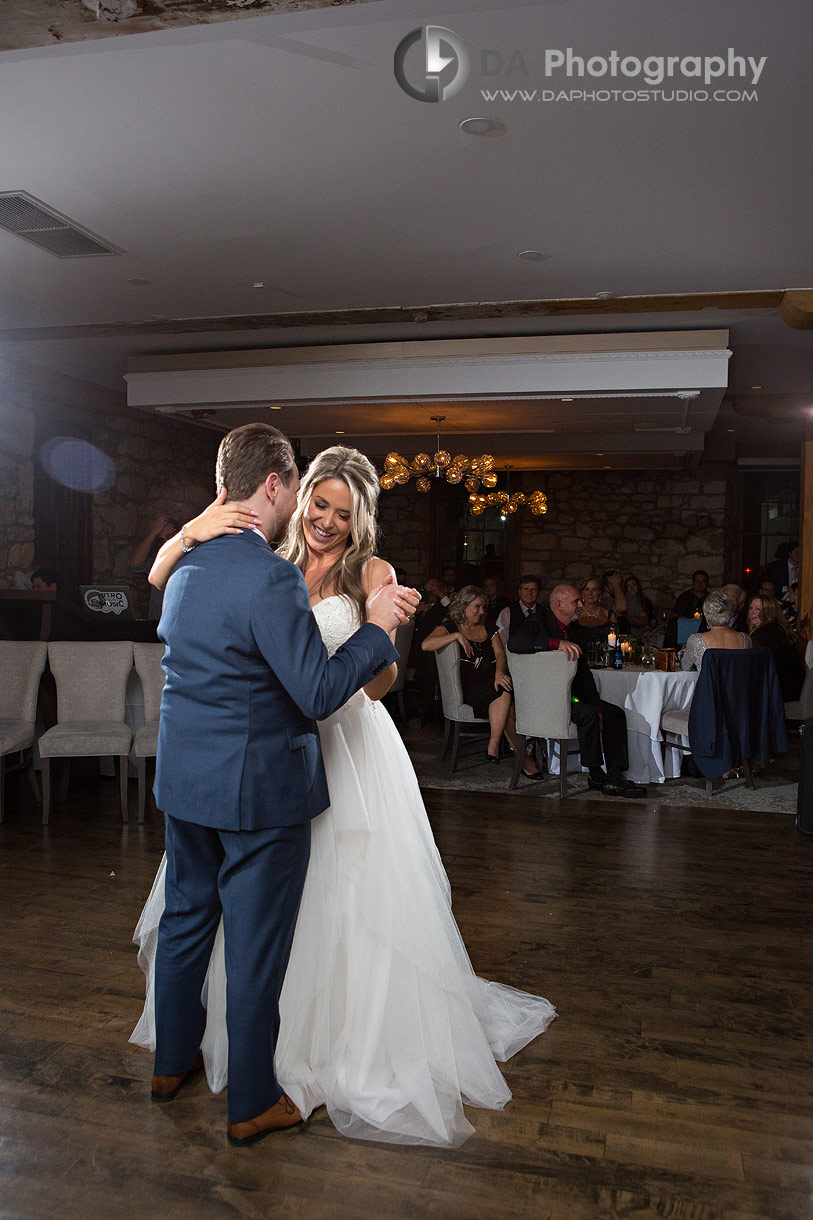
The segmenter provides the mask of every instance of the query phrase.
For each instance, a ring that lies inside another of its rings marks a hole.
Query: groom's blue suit
[[[167,868],[165,910],[160,924],[155,973],[156,1075],[176,1075],[192,1066],[206,1023],[201,992],[219,920],[223,915],[226,947],[229,1123],[252,1119],[271,1107],[281,1096],[272,1064],[279,1022],[278,1004],[309,856],[310,820],[330,804],[314,719],[325,718],[398,657],[384,630],[367,623],[329,660],[310,607],[304,579],[297,568],[274,554],[259,534],[248,531],[203,543],[178,563],[167,586],[159,634],[167,646],[164,661],[166,680],[161,707],[155,797],[166,818]]]

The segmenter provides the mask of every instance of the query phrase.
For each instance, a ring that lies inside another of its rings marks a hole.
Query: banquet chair
[[[156,757],[157,749],[160,707],[165,675],[161,662],[166,648],[160,643],[133,643],[133,650],[135,667],[142,684],[144,704],[144,725],[135,732],[133,746],[137,767],[138,799],[138,824],[144,823],[146,800],[146,759]]]
[[[398,653],[396,677],[387,695],[397,695],[398,707],[402,722],[406,725],[406,716],[403,692],[406,678],[407,666],[415,628],[415,619],[399,625],[396,631],[394,645]]]
[[[563,652],[555,651],[526,654],[506,653],[513,687],[518,742],[510,788],[516,789],[524,759],[527,739],[534,737],[550,741],[554,755],[558,746],[560,779],[559,792],[562,797],[567,796],[567,763],[570,743],[578,739],[577,730],[571,719],[571,689],[577,666],[577,661],[567,659]]]
[[[25,752],[26,769],[36,800],[41,799],[33,764],[33,749],[38,691],[47,656],[47,645],[43,642],[0,641],[0,823],[3,819],[5,764],[7,755]]]
[[[805,675],[799,699],[795,701],[785,702],[784,707],[786,720],[795,721],[805,721],[813,718],[813,641],[808,641],[805,650]]]
[[[48,643],[48,661],[57,686],[58,723],[39,738],[38,745],[42,765],[43,825],[49,824],[51,785],[50,763],[52,758],[64,759],[68,767],[70,758],[118,756],[122,821],[128,822],[127,794],[128,758],[133,736],[131,729],[125,723],[125,695],[127,682],[133,666],[133,644],[129,642],[65,642]],[[67,782],[62,794],[67,796]]]
[[[450,771],[455,772],[457,765],[461,727],[474,728],[483,727],[485,735],[490,736],[490,721],[486,718],[476,717],[471,705],[464,703],[459,666],[459,652],[456,640],[434,652],[438,673],[445,724],[443,747],[440,758],[444,759],[451,739],[452,752]],[[479,736],[484,735],[481,729]]]
[[[706,795],[712,795],[713,780],[725,775],[736,766],[742,765],[748,787],[754,787],[750,766],[751,759],[765,765],[772,754],[787,750],[784,710],[777,671],[770,651],[762,648],[740,650],[708,649],[704,653],[691,706],[688,711],[671,710],[664,713],[661,723],[664,744],[692,756],[701,775],[705,778]]]

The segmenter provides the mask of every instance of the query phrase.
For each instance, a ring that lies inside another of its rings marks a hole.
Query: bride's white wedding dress
[[[546,1029],[556,1013],[549,1001],[475,976],[451,910],[450,886],[436,847],[408,754],[387,711],[360,691],[318,727],[332,803],[312,824],[311,857],[281,1001],[281,1027],[276,1059],[278,1081],[305,1115],[324,1103],[335,1126],[347,1136],[398,1143],[456,1146],[473,1132],[462,1105],[501,1109],[512,1096],[494,1059],[506,1060]],[[208,1014],[203,1050],[209,1084],[215,1093],[226,1085],[225,971],[221,924],[203,992]],[[147,977],[147,1002],[130,1041],[154,1049],[152,976],[158,924],[163,908],[165,866],[163,862],[135,933],[141,966]],[[330,655],[357,629],[357,611],[348,599],[334,595],[313,608]]]

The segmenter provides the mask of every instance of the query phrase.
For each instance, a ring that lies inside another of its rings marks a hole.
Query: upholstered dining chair
[[[25,752],[27,774],[36,798],[41,799],[33,764],[33,749],[37,701],[40,679],[45,667],[48,646],[43,642],[0,641],[0,822],[3,822],[3,808],[6,756]]]
[[[490,723],[488,719],[476,717],[472,707],[464,702],[459,667],[459,652],[456,640],[451,642],[434,652],[438,673],[442,704],[445,721],[445,730],[441,761],[445,757],[451,738],[451,772],[456,770],[460,743],[461,727],[480,729],[480,735],[490,735]]]
[[[161,663],[166,647],[161,643],[137,643],[133,644],[134,664],[142,684],[144,703],[144,725],[135,732],[133,750],[136,758],[138,790],[138,824],[144,823],[146,800],[146,760],[156,757],[161,699],[165,677]]]
[[[513,686],[517,737],[518,741],[510,787],[515,789],[518,784],[528,737],[550,740],[554,756],[558,747],[560,780],[559,792],[562,797],[567,796],[567,762],[571,744],[577,740],[577,731],[571,720],[571,689],[578,662],[568,660],[562,652],[555,651],[526,654],[506,653]]]
[[[661,724],[664,744],[692,756],[701,775],[705,777],[706,795],[712,795],[714,782],[737,766],[742,765],[749,789],[754,787],[750,766],[751,759],[766,765],[770,754],[786,752],[787,746],[785,716],[778,676],[772,655],[767,648],[740,649],[707,649],[704,653],[690,709],[685,711],[669,710],[662,715]]]
[[[65,642],[48,643],[48,661],[57,686],[58,723],[39,738],[38,745],[42,766],[43,808],[43,826],[49,823],[51,784],[50,764],[52,758],[64,759],[68,765],[71,758],[113,756],[118,757],[122,819],[128,821],[127,793],[128,757],[134,735],[125,722],[125,695],[127,682],[133,666],[133,644],[129,642]]]
[[[388,696],[396,695],[398,707],[402,723],[406,724],[406,716],[403,692],[406,678],[408,660],[415,629],[415,621],[413,619],[399,625],[396,631],[394,645],[398,653],[396,677],[388,692]]]

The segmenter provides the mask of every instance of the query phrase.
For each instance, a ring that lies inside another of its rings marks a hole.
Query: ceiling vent
[[[17,236],[60,258],[74,258],[122,254],[122,250],[104,241],[25,192],[0,192],[0,227]]]

